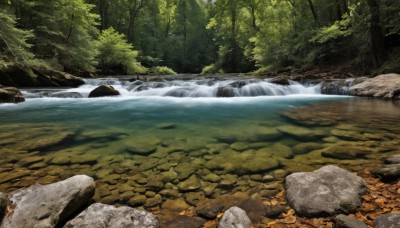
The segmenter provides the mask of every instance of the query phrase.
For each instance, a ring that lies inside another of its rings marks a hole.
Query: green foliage
[[[158,66],[153,68],[152,67],[152,71],[151,69],[152,74],[157,75],[176,75],[177,73],[175,71],[168,67],[164,66]]]
[[[214,65],[216,64],[212,64],[207,66],[206,66],[202,69],[201,74],[211,74],[218,73],[218,68]]]
[[[124,35],[119,33],[111,27],[102,32],[97,43],[97,47],[99,54],[98,56],[99,68],[103,70],[103,72],[108,72],[110,69],[121,66],[124,72],[130,74],[144,74],[148,70],[139,64],[136,59],[138,56],[138,51],[133,50],[133,45],[129,44],[126,40]]]
[[[20,29],[16,27],[16,22],[13,16],[9,15],[7,12],[0,9],[0,69],[4,69],[13,65],[18,65],[21,67],[27,67],[33,62],[34,56],[29,49],[33,46],[26,41],[33,37],[33,33],[30,31]]]
[[[54,0],[50,1],[44,0],[27,0],[20,3],[17,17],[20,18],[19,22],[30,29],[34,31],[35,37],[32,42],[35,47],[34,52],[37,57],[45,60],[55,66],[59,65],[60,68],[70,69],[74,71],[93,71],[96,64],[95,58],[97,54],[94,41],[97,35],[97,26],[98,15],[90,13],[94,5],[87,4],[84,0]]]

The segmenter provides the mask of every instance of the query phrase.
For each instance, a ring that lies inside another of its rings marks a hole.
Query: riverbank
[[[17,190],[8,194],[0,194],[0,227],[6,227],[18,225],[18,227],[31,227],[39,224],[51,227],[76,227],[101,225],[105,227],[123,226],[168,227],[190,228],[203,227],[209,228],[216,227],[230,228],[234,225],[246,228],[255,227],[265,228],[276,227],[346,227],[351,228],[372,227],[383,228],[400,225],[400,206],[397,201],[400,187],[399,174],[388,183],[383,182],[375,175],[376,171],[365,169],[361,173],[357,173],[361,178],[335,166],[326,166],[316,171],[308,173],[295,173],[286,177],[284,189],[269,197],[261,199],[257,192],[250,196],[248,192],[238,192],[234,194],[221,196],[215,199],[205,199],[197,206],[193,207],[178,199],[165,201],[163,207],[168,208],[168,212],[161,214],[156,207],[151,213],[123,206],[113,206],[97,203],[92,204],[91,198],[95,191],[95,184],[93,179],[87,176],[75,176],[63,181],[47,185],[35,185],[25,189]],[[389,213],[394,218],[388,219]],[[329,188],[328,192],[321,189]],[[307,200],[308,195],[313,197]],[[297,182],[291,187],[293,181]],[[349,215],[338,215],[342,213]]]

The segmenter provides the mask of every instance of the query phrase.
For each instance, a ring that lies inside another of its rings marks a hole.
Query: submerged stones
[[[288,125],[284,126],[281,126],[277,128],[278,131],[290,136],[294,137],[300,140],[311,139],[315,137],[313,133],[310,129],[302,127],[300,127],[292,125]]]
[[[104,228],[109,227],[138,227],[159,228],[159,222],[157,218],[151,213],[123,206],[119,207],[97,203],[91,205],[85,210],[72,220],[66,223],[64,228],[73,228],[96,227],[100,227]]]
[[[328,165],[318,170],[311,172],[294,173],[286,177],[285,181],[285,185],[287,192],[287,199],[290,206],[294,208],[299,215],[309,217],[332,215],[340,213],[350,213],[355,211],[361,204],[361,195],[367,191],[366,185],[363,179],[338,167],[332,165]]]

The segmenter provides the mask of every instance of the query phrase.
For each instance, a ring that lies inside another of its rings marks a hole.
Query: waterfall
[[[239,80],[223,80],[205,79],[189,80],[153,81],[147,82],[138,80],[132,81],[126,79],[108,78],[103,79],[85,79],[85,84],[77,88],[57,90],[25,90],[23,94],[29,98],[44,97],[56,97],[63,98],[67,97],[76,98],[86,98],[92,90],[101,85],[107,85],[112,86],[120,92],[121,96],[128,97],[150,96],[169,97],[245,97],[268,96],[281,96],[299,94],[305,95],[316,94],[321,94],[321,83],[311,83],[303,84],[289,80],[289,85],[281,85],[272,83],[269,79],[259,80],[255,79]]]

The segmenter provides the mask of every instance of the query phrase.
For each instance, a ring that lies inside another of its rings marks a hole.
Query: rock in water
[[[374,228],[396,228],[400,227],[400,213],[396,214],[389,214],[383,215],[376,217],[375,224]]]
[[[225,212],[219,224],[218,228],[230,228],[234,227],[241,228],[250,228],[252,224],[250,219],[247,215],[245,211],[238,207],[232,207],[225,211]]]
[[[0,103],[17,103],[25,101],[25,99],[22,94],[17,88],[11,87],[4,87],[0,85]]]
[[[229,87],[220,87],[217,89],[216,96],[219,97],[234,97],[235,95],[233,88]]]
[[[400,164],[388,164],[374,172],[377,175],[381,177],[383,181],[388,181],[386,182],[395,181],[400,178]]]
[[[367,189],[363,179],[347,171],[333,165],[329,165],[313,172],[308,172],[294,173],[286,177],[285,181],[285,185],[287,192],[287,200],[291,207],[295,209],[298,214],[302,216],[311,217],[326,216],[341,213],[350,213],[355,211],[361,204],[361,195],[365,193]]]
[[[90,92],[89,97],[90,98],[102,97],[109,96],[116,96],[120,95],[119,91],[118,91],[111,86],[102,85],[98,87],[97,88]]]
[[[61,224],[66,221],[66,219],[78,211],[90,201],[95,191],[95,183],[93,178],[83,175],[78,175],[63,181],[47,185],[33,185],[28,188],[15,191],[8,195],[8,207],[13,208],[5,216],[0,226],[1,227],[16,227],[20,228],[45,227],[54,227]]]
[[[5,194],[0,192],[0,223],[4,215],[6,208],[7,204],[6,206],[6,196]]]
[[[119,227],[138,227],[155,228],[159,227],[159,222],[157,218],[152,214],[148,212],[139,210],[124,206],[120,207],[112,206],[99,203],[95,203],[90,206],[76,217],[70,221],[65,224],[64,228],[79,228],[94,227],[98,228]]]
[[[341,214],[341,215],[336,216],[334,220],[336,224],[335,223],[335,228],[368,228],[368,226],[366,224],[359,220]]]
[[[400,74],[384,74],[364,81],[356,85],[351,88],[351,95],[372,97],[388,99],[400,99]]]

